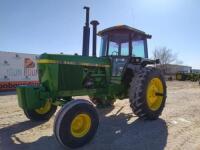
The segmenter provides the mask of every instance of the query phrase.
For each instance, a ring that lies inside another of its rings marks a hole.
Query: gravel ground
[[[197,83],[185,82],[167,82],[168,88],[168,96],[166,106],[162,115],[157,121],[143,121],[138,119],[131,111],[128,100],[118,101],[115,104],[114,108],[104,109],[99,110],[100,120],[100,125],[97,133],[94,139],[87,145],[81,148],[83,150],[164,150],[162,149],[171,150],[200,150],[200,88]],[[6,96],[0,96],[0,150],[54,150],[63,150],[62,146],[57,142],[52,132],[54,119],[55,115],[51,120],[43,124],[30,122],[24,115],[22,110],[17,105],[17,100],[16,95],[8,95]],[[87,97],[81,97],[87,99]]]

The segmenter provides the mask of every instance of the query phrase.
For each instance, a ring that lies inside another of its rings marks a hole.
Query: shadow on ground
[[[0,90],[0,96],[12,95],[16,95],[16,91],[9,91],[1,92]]]
[[[109,109],[100,110],[100,120],[101,120],[99,128],[95,138],[89,144],[79,149],[84,150],[127,150],[163,150],[166,145],[167,141],[168,132],[166,122],[161,119],[154,121],[145,121],[138,119],[132,114],[125,114],[119,111],[118,113],[107,117],[106,115],[109,111]],[[0,149],[3,150],[36,150],[34,149],[41,150],[63,150],[63,148],[56,140],[54,136],[45,136],[40,138],[36,141],[31,143],[25,143],[21,141],[16,136],[15,138],[19,144],[17,144],[12,140],[14,135],[21,132],[25,131],[40,125],[40,123],[34,123],[30,121],[26,121],[17,124],[0,129]],[[131,118],[134,121],[129,122]]]

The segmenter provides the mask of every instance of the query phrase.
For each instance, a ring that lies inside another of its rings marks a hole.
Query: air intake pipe
[[[92,50],[93,48],[92,55],[94,57],[96,57],[96,47],[97,39],[96,41],[97,37],[97,27],[99,24],[100,23],[96,20],[91,21],[90,23],[93,27],[93,45]]]
[[[83,43],[82,52],[82,56],[89,56],[89,49],[90,35],[89,19],[89,12],[90,8],[88,7],[84,7],[84,8],[86,11],[86,19],[85,26],[83,28]]]

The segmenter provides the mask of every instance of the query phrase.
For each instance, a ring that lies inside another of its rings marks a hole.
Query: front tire
[[[56,111],[57,110],[57,106],[51,104],[51,103],[49,100],[44,104],[45,105],[40,108],[32,110],[24,110],[24,113],[28,119],[29,118],[32,121],[48,121],[53,115]]]
[[[166,97],[166,84],[163,76],[159,70],[155,68],[142,68],[133,78],[131,83],[130,84],[129,94],[130,106],[132,109],[135,115],[136,115],[140,118],[151,120],[157,119],[161,114],[165,105]]]
[[[88,143],[94,136],[97,130],[99,122],[99,120],[97,112],[94,106],[89,102],[85,100],[75,100],[69,102],[61,108],[57,115],[56,116],[54,124],[54,134],[58,141],[65,147],[73,148],[77,148],[82,146]]]

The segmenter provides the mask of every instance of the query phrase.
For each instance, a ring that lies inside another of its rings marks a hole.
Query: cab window
[[[121,55],[124,56],[128,56],[129,54],[129,42],[125,42],[127,43],[122,43],[121,46]]]
[[[119,33],[115,33],[117,34],[113,34],[109,36],[108,40],[109,42],[107,51],[109,52],[107,53],[110,57],[112,55],[127,56],[129,55],[129,35],[127,34]]]
[[[108,36],[103,36],[102,38],[101,47],[100,56],[129,56],[129,54],[132,54],[132,56],[137,57],[141,57],[145,58],[145,51],[144,40],[141,40],[141,38],[134,37],[130,38],[129,34],[116,33]],[[129,51],[129,48],[133,48],[131,49]],[[130,43],[130,47],[129,45]]]
[[[118,53],[119,45],[117,43],[110,41],[109,42],[109,47],[108,54],[109,56],[114,55],[118,55]]]
[[[145,55],[144,46],[144,41],[143,40],[140,40],[136,41],[132,41],[132,56],[139,57],[143,57],[144,59]]]

